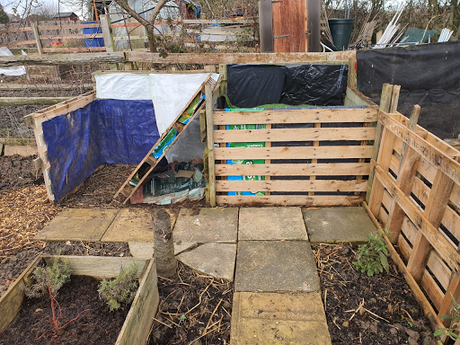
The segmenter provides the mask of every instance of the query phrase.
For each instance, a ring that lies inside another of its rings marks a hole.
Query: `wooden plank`
[[[379,115],[381,111],[389,111],[393,89],[393,85],[385,83],[383,84],[379,109]],[[372,153],[371,158],[376,161],[379,153],[382,136],[383,130],[383,126],[378,121],[376,125],[376,130],[373,150]],[[366,195],[366,203],[370,204],[369,199],[370,201],[371,193],[373,186],[374,173],[372,170],[369,175],[368,185],[368,189]],[[375,204],[373,208],[376,208]]]
[[[435,330],[444,328],[444,326],[430,303],[427,299],[420,287],[417,283],[409,273],[404,263],[400,257],[398,253],[389,239],[384,235],[384,240],[388,245],[387,249],[388,249],[391,258],[396,265],[408,284],[412,291],[414,296],[421,306],[424,313],[429,320],[433,329]],[[376,227],[384,234],[383,230],[365,202],[364,201],[363,205],[367,213],[373,222]]]
[[[402,255],[402,257],[406,259],[410,257],[411,251],[412,250],[408,242],[401,236],[398,239],[397,245],[399,246],[400,252]]]
[[[305,109],[283,110],[284,109],[276,110],[251,111],[246,112],[240,111],[229,112],[223,111],[214,111],[214,124],[219,125],[259,124],[268,124],[309,123],[340,123],[371,122],[376,122],[378,117],[378,110],[372,108],[352,109],[326,109],[316,108],[312,109],[304,108]]]
[[[79,84],[81,83],[73,84],[66,84],[62,83],[52,84],[24,84],[10,83],[0,84],[0,90],[4,91],[29,90],[33,91],[36,90],[70,90],[93,89],[93,83],[87,83]]]
[[[441,306],[444,295],[443,291],[441,289],[433,278],[429,273],[430,272],[425,272],[422,279],[420,283],[420,285],[426,293],[430,300],[433,304],[437,311],[440,307]]]
[[[0,57],[0,66],[3,67],[27,65],[64,65],[69,64],[69,60],[73,64],[102,63],[110,63],[125,62],[125,56],[123,52],[115,52],[111,53],[90,53],[68,54],[42,55],[25,55],[27,56],[19,55]],[[90,48],[84,48],[88,50]]]
[[[428,241],[435,249],[442,258],[453,270],[460,271],[460,256],[457,252],[444,237],[440,236],[437,228],[433,226],[425,216],[403,192],[399,188],[387,175],[380,166],[376,166],[375,175],[387,190],[389,193],[401,207],[405,213],[418,228],[421,234],[423,234]]]
[[[216,195],[217,205],[237,205],[266,206],[270,205],[287,206],[296,206],[300,205],[305,207],[314,206],[351,206],[360,204],[363,200],[363,197],[359,196],[300,196],[296,195],[282,196],[277,195],[261,196],[262,195],[247,196],[231,195],[233,196],[223,195]]]
[[[215,148],[215,160],[254,159],[308,159],[319,158],[323,159],[340,158],[370,158],[372,151],[372,146],[323,146],[321,147],[282,147],[260,148]]]
[[[452,234],[457,240],[460,240],[460,215],[451,208],[447,207],[443,218],[441,222]],[[454,245],[453,242],[452,245]]]
[[[218,143],[223,142],[259,142],[263,141],[272,142],[284,142],[289,141],[293,142],[300,141],[329,141],[350,140],[354,141],[369,140],[373,140],[375,136],[375,128],[361,128],[305,128],[283,129],[262,129],[240,130],[214,130],[214,141]]]
[[[127,61],[138,62],[165,63],[195,63],[199,61],[204,64],[239,64],[250,63],[267,64],[306,63],[336,63],[347,64],[348,59],[355,56],[356,51],[321,53],[230,53],[190,53],[184,54],[178,53],[168,54],[165,58],[158,53],[127,51],[126,54]]]
[[[71,97],[0,97],[0,106],[12,106],[33,105],[52,105],[71,99]]]
[[[405,142],[431,164],[439,169],[459,185],[460,181],[460,164],[433,145],[411,131],[387,113],[381,111],[379,118],[379,122],[381,123],[398,137]]]
[[[396,113],[400,95],[401,85],[394,85],[393,88],[393,92],[391,100],[391,105],[389,111],[391,113]]]
[[[381,139],[380,149],[378,154],[377,163],[386,173],[389,169],[393,152],[393,147],[395,135],[383,127],[383,133]],[[374,180],[372,186],[372,191],[369,200],[369,206],[374,215],[378,214],[380,206],[384,191],[382,184],[378,180]]]
[[[345,192],[364,191],[368,181],[354,181],[326,180],[271,180],[267,181],[245,180],[218,180],[216,183],[216,191],[219,192],[240,191],[261,192],[305,192],[316,191],[339,192]]]
[[[208,166],[209,202],[211,207],[216,207],[216,188],[217,190],[216,181],[215,163],[214,148],[214,141],[215,143],[214,134],[213,111],[213,102],[206,102],[206,134],[207,138],[208,160]],[[212,99],[212,89],[210,84],[206,84],[205,89],[205,93],[206,99]]]
[[[159,294],[158,289],[156,267],[155,260],[151,259],[148,263],[148,265],[141,281],[137,292],[127,316],[117,339],[115,345],[120,345],[143,344],[148,340],[159,303]]]
[[[454,182],[442,172],[438,170],[438,173],[433,184],[425,209],[424,216],[431,226],[437,229],[440,226],[449,198],[454,186]],[[414,244],[413,251],[408,263],[407,268],[417,282],[421,279],[424,272],[426,263],[432,249],[432,245],[426,237],[424,233],[420,232]]]
[[[36,257],[32,262],[11,285],[8,290],[4,293],[0,299],[0,304],[2,312],[0,314],[0,334],[4,331],[15,318],[22,307],[22,303],[25,297],[24,294],[24,289],[26,285],[25,281],[30,274],[37,265],[41,260],[41,257]]]
[[[427,266],[438,281],[441,285],[445,291],[448,287],[452,271],[450,269],[443,261],[435,251],[431,251],[431,252],[427,261]]]
[[[100,15],[100,22],[103,34],[104,41],[104,45],[106,49],[107,52],[113,52],[115,51],[114,47],[115,47],[114,43],[114,39],[110,28],[110,17],[107,15]]]
[[[410,194],[420,160],[420,155],[413,150],[414,149],[409,148],[406,152],[403,158],[401,167],[402,169],[398,175],[397,182],[398,187],[407,195],[411,195]],[[404,217],[404,212],[401,208],[397,203],[393,202],[389,209],[389,219],[387,225],[387,229],[389,232],[393,241],[393,243],[397,243],[398,237],[400,233],[401,227]]]
[[[33,34],[35,39],[37,48],[39,55],[42,55],[43,51],[42,49],[42,45],[37,27],[37,23],[35,22],[34,21],[31,25]]]
[[[419,178],[418,177],[414,177],[412,181],[411,180],[412,187],[407,194],[408,195],[411,193],[415,195],[423,205],[426,205],[430,192],[430,188]]]
[[[306,20],[307,16],[306,1],[283,0],[283,1],[272,2],[272,16],[273,26],[274,52],[280,53],[297,52],[303,52],[307,51],[307,33]]]
[[[59,39],[64,40],[69,39],[67,40],[80,39],[89,39],[100,38],[104,38],[104,36],[101,32],[97,34],[78,34],[58,35],[40,35],[41,40],[51,40],[53,41]]]
[[[438,316],[445,315],[449,315],[451,309],[453,305],[452,295],[457,302],[460,298],[460,275],[454,271],[450,279],[449,285],[445,294],[442,302],[438,310]],[[444,319],[444,324],[447,328],[452,320]]]
[[[215,164],[216,176],[251,176],[255,175],[276,176],[316,176],[320,175],[329,176],[343,176],[366,175],[369,173],[370,165],[369,163],[326,163],[322,164],[254,164],[250,165],[242,164],[237,164],[233,165],[227,164]]]
[[[404,234],[411,244],[415,243],[416,237],[417,239],[418,230],[412,222],[407,216],[405,216],[402,224],[401,229]]]
[[[106,48],[104,47],[80,47],[76,48],[43,48],[43,52],[52,53],[69,53],[88,52],[102,52],[106,50]]]

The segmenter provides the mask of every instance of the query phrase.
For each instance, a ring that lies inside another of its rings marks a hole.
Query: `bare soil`
[[[93,278],[85,276],[72,276],[71,281],[63,286],[55,297],[58,302],[58,306],[55,305],[59,327],[67,326],[58,331],[54,328],[50,297],[46,295],[39,298],[25,299],[18,317],[3,334],[0,334],[0,344],[18,345],[41,344],[73,344],[77,345],[98,344],[114,344],[116,340],[129,310],[129,306],[123,306],[118,310],[111,312],[105,302],[100,298],[98,293],[99,281]]]

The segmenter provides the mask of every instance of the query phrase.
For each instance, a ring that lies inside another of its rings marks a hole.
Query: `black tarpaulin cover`
[[[284,66],[262,65],[227,65],[228,92],[229,101],[235,106],[241,108],[257,107],[261,105],[281,103],[294,106],[304,104],[323,106],[342,105],[346,91],[348,71],[348,65],[315,65],[307,64],[303,65],[288,65]]]
[[[449,42],[413,46],[357,51],[357,63],[358,89],[378,104],[383,83],[397,84],[402,86],[398,110],[406,116],[410,115],[413,105],[418,104],[422,107],[419,124],[441,138],[456,138],[460,132],[460,42]]]

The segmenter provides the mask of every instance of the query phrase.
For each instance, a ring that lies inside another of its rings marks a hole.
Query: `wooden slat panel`
[[[274,52],[303,52],[307,50],[307,36],[306,18],[307,16],[306,1],[286,0],[272,3],[272,14],[273,26],[274,48]]]
[[[381,207],[379,211],[379,219],[382,223],[384,226],[385,227],[387,223],[388,219],[388,215],[383,207]]]
[[[460,207],[460,187],[459,185],[455,185],[451,195],[450,194],[449,200],[455,204],[459,209]]]
[[[403,222],[401,226],[402,232],[404,232],[404,234],[412,244],[415,242],[418,232],[418,231],[414,225],[407,216],[405,218],[404,216]]]
[[[412,221],[417,224],[421,232],[428,240],[450,267],[460,271],[460,257],[456,251],[445,238],[438,236],[438,229],[433,226],[423,214],[403,192],[387,177],[385,172],[378,166],[376,166],[375,175],[405,212]]]
[[[217,143],[226,142],[248,142],[248,137],[253,142],[260,142],[264,141],[273,142],[284,142],[289,141],[293,142],[300,141],[329,141],[350,140],[354,141],[371,140],[375,139],[375,128],[368,127],[364,128],[307,128],[285,129],[263,129],[241,130],[214,130],[214,141]]]
[[[220,125],[256,124],[271,124],[316,123],[352,123],[377,122],[377,109],[370,108],[354,109],[324,109],[316,108],[314,109],[278,110],[252,111],[247,112],[239,111],[234,112],[218,111],[214,111],[214,125]]]
[[[345,106],[361,106],[361,105],[373,107],[378,108],[376,104],[369,98],[356,89],[349,86],[347,86],[346,95],[344,103]]]
[[[379,120],[384,126],[398,137],[402,139],[425,159],[431,164],[438,168],[441,171],[458,184],[460,183],[460,164],[439,149],[420,137],[393,118],[388,114],[381,112]]]
[[[433,304],[438,311],[443,301],[444,294],[440,288],[435,281],[428,272],[424,273],[422,278],[420,284],[422,288],[426,293]]]
[[[441,223],[454,235],[456,239],[460,240],[460,216],[453,210],[449,207],[447,207],[443,218]]]
[[[351,206],[361,204],[365,196],[295,196],[291,195],[287,196],[276,196],[272,195],[268,196],[239,196],[217,195],[216,197],[218,205],[248,205],[255,206],[274,205],[287,206],[292,205],[315,206]]]
[[[416,176],[413,180],[413,186],[411,191],[425,206],[428,199],[430,192],[430,190],[426,184],[421,180],[417,177]]]
[[[251,176],[255,175],[286,176],[342,176],[369,175],[370,163],[330,163],[328,164],[254,164],[250,165],[244,164],[236,164],[232,165],[226,164],[215,164],[215,170],[217,176]]]
[[[382,204],[384,205],[387,210],[388,211],[391,207],[392,203],[392,199],[389,193],[385,190],[383,196],[382,200]]]
[[[215,148],[215,160],[221,160],[274,159],[328,159],[351,158],[370,158],[372,153],[372,146],[325,146],[321,147],[282,147],[260,148]]]
[[[398,245],[401,253],[405,260],[407,261],[411,254],[412,249],[411,248],[407,241],[401,236],[399,236],[398,239]]]
[[[427,265],[436,278],[440,283],[444,289],[447,289],[452,272],[449,268],[437,254],[437,253],[431,250],[427,263]]]
[[[365,191],[367,186],[367,181],[349,181],[327,180],[306,180],[302,181],[296,180],[272,180],[266,181],[244,180],[218,180],[216,183],[216,191],[219,192],[240,191],[261,192],[302,192],[319,191],[346,192]]]

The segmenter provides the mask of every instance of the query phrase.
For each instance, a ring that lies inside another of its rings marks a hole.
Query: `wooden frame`
[[[239,111],[229,112],[218,110],[213,110],[212,123],[206,124],[213,127],[212,142],[213,159],[208,156],[210,169],[214,165],[216,200],[216,205],[293,205],[314,206],[353,205],[361,203],[364,199],[363,194],[367,188],[367,179],[372,151],[372,142],[375,137],[375,128],[368,125],[377,121],[378,109],[366,98],[348,87],[349,103],[356,106],[348,108],[338,107],[322,108],[318,107],[290,110]],[[255,129],[228,130],[227,125],[263,125]],[[228,147],[230,143],[255,143],[264,143],[263,147]],[[228,180],[228,176],[264,176],[259,180]],[[265,160],[265,164],[233,164],[228,161],[261,160]],[[260,195],[250,195],[246,192],[256,192]],[[208,199],[213,200],[214,195],[210,195]],[[329,163],[322,160],[334,160]]]
[[[71,269],[73,275],[87,275],[99,279],[115,277],[120,271],[120,266],[127,266],[134,262],[139,265],[139,287],[133,302],[115,344],[117,345],[144,344],[147,342],[153,322],[159,303],[156,268],[154,259],[146,260],[139,260],[134,258],[104,257],[86,256],[82,257],[76,256],[38,256],[10,287],[6,293],[0,299],[0,308],[2,312],[0,315],[0,333],[4,331],[15,318],[21,307],[24,297],[24,289],[27,284],[34,269],[39,263],[44,261],[48,264],[52,264],[53,261],[58,258],[65,259],[68,263]]]
[[[382,105],[379,114],[379,126],[382,132],[380,144],[375,146],[377,154],[372,163],[373,180],[369,201],[368,212],[385,226],[389,232],[393,244],[399,248],[401,259],[395,259],[430,321],[434,329],[444,328],[449,320],[442,320],[439,316],[449,314],[452,304],[451,292],[456,300],[460,298],[460,225],[460,164],[458,160],[460,152],[447,144],[393,109],[392,114],[382,110]],[[416,115],[420,108],[416,106],[412,115]]]

